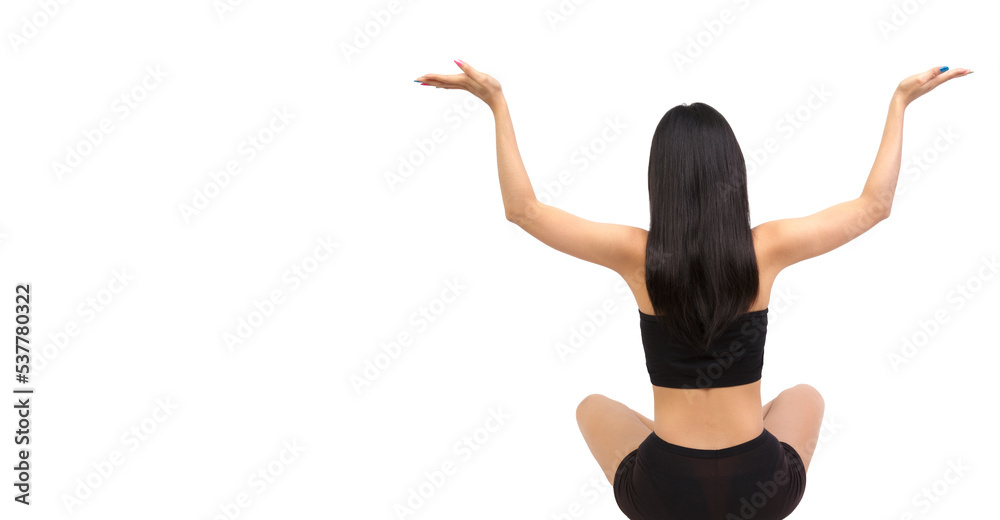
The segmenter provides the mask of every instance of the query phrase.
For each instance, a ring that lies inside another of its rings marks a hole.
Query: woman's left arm
[[[537,200],[520,155],[509,110],[500,85],[494,78],[476,70],[466,63],[455,61],[464,74],[452,75],[427,74],[417,79],[424,84],[442,88],[467,90],[485,102],[494,115],[496,130],[498,174],[506,218],[551,247],[572,256],[610,268],[628,279],[635,276],[636,265],[642,266],[646,231],[637,227],[586,220]]]

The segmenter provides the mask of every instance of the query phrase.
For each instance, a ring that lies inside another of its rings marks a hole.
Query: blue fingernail
[[[950,67],[945,66],[941,68],[940,67],[939,72],[944,72],[950,69],[948,68]]]
[[[420,83],[422,81],[418,80],[414,80],[414,82],[416,82]]]

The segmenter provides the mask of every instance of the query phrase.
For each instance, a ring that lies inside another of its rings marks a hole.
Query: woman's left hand
[[[466,90],[482,100],[492,109],[499,102],[503,100],[503,96],[500,83],[490,75],[480,72],[462,61],[456,60],[455,63],[464,73],[452,75],[426,74],[416,79],[424,84],[447,89],[461,89]]]

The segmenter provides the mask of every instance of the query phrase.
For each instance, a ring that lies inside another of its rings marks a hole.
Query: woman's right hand
[[[939,85],[951,79],[964,76],[974,72],[964,68],[952,69],[942,72],[939,70],[944,67],[934,67],[934,68],[908,77],[901,81],[897,87],[894,96],[907,105],[916,99],[937,87]]]

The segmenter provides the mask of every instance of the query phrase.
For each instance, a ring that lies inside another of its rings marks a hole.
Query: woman
[[[467,90],[491,107],[496,125],[498,170],[506,218],[554,249],[614,270],[624,278],[636,298],[647,368],[653,385],[654,416],[652,420],[614,400],[596,394],[585,397],[576,410],[579,426],[588,446],[613,487],[616,502],[629,519],[780,519],[789,516],[801,499],[824,412],[823,398],[813,387],[803,384],[784,390],[762,407],[760,381],[770,291],[778,272],[794,263],[826,253],[852,240],[889,216],[900,165],[904,109],[913,101],[947,80],[972,73],[967,69],[934,68],[901,80],[892,96],[878,154],[860,196],[805,217],[776,220],[750,228],[745,161],[732,129],[722,115],[704,103],[675,106],[662,117],[653,135],[648,172],[651,229],[589,221],[537,201],[520,157],[508,109],[498,81],[457,60],[461,75],[426,74],[417,79],[422,85]]]

